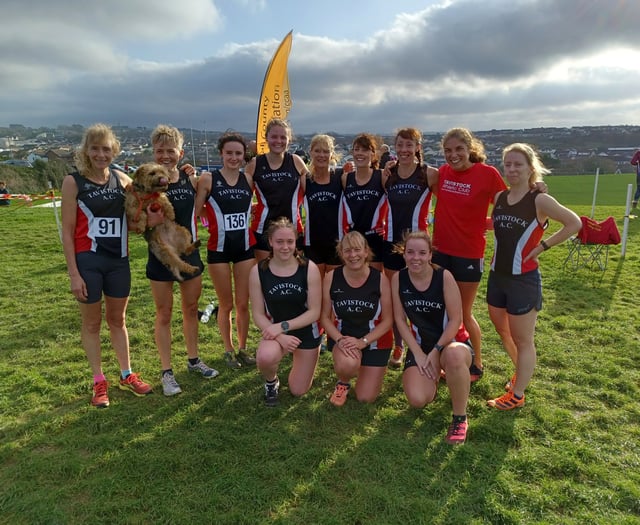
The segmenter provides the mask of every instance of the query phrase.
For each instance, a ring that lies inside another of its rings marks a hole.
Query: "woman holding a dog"
[[[131,283],[131,275],[128,254],[128,231],[125,210],[125,187],[132,182],[127,175],[109,167],[120,150],[120,144],[111,128],[103,124],[96,124],[87,128],[76,156],[77,172],[65,177],[62,186],[62,233],[63,249],[70,279],[71,291],[79,304],[81,316],[81,338],[94,378],[92,405],[101,408],[109,406],[108,384],[102,369],[100,332],[102,320],[102,299],[104,294],[105,318],[121,372],[119,386],[122,390],[131,390],[137,397],[152,393],[152,388],[131,371],[128,333],[125,321]]]
[[[280,362],[287,353],[293,354],[293,363],[288,378],[289,390],[293,396],[302,396],[311,388],[318,359],[321,334],[318,322],[322,301],[320,272],[314,263],[303,258],[295,246],[298,235],[297,228],[286,218],[282,217],[271,223],[267,231],[268,241],[271,248],[270,256],[253,267],[250,274],[249,288],[254,322],[263,334],[257,349],[257,366],[265,381],[265,406],[272,407],[278,404],[279,387],[278,370]]]
[[[302,247],[302,223],[300,209],[302,202],[308,170],[303,160],[297,155],[286,152],[291,138],[291,128],[285,120],[273,118],[266,125],[266,135],[269,151],[252,159],[245,168],[245,173],[254,180],[257,202],[252,219],[251,228],[256,238],[255,257],[259,261],[267,257],[270,249],[266,232],[271,222],[281,217],[286,217],[295,225],[298,235],[297,241]]]
[[[208,222],[209,236],[207,256],[208,270],[218,297],[219,308],[217,317],[218,327],[223,340],[225,362],[231,369],[238,369],[244,366],[255,365],[255,359],[246,350],[249,325],[249,295],[248,280],[250,271],[255,263],[253,246],[256,242],[253,233],[248,227],[251,213],[253,190],[253,179],[241,170],[246,154],[247,148],[244,138],[237,133],[231,132],[221,136],[218,142],[218,150],[221,156],[223,167],[210,173],[204,172],[199,179],[196,200],[196,208],[199,212],[204,204]],[[234,307],[234,293],[238,352],[234,350],[231,318]]]
[[[165,167],[169,173],[169,186],[166,194],[175,209],[176,222],[190,231],[193,239],[197,239],[196,206],[196,175],[188,175],[186,171],[177,167],[183,155],[183,135],[177,128],[165,125],[158,125],[153,131],[151,137],[155,162]],[[173,304],[173,285],[176,278],[149,250],[146,274],[149,279],[156,308],[156,316],[154,328],[155,339],[161,361],[162,373],[161,379],[164,395],[169,396],[181,393],[181,388],[175,378],[171,362],[171,324]],[[184,280],[179,283],[183,321],[183,330],[187,353],[187,370],[201,374],[205,378],[209,379],[218,376],[218,371],[208,366],[199,358],[198,343],[198,304],[202,288],[202,274],[203,264],[200,258],[199,250],[195,250],[192,254],[184,258],[186,262],[200,269],[193,275],[183,274]]]

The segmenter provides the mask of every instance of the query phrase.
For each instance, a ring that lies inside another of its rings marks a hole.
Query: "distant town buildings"
[[[513,142],[528,142],[538,148],[547,166],[559,173],[591,173],[598,167],[604,172],[630,172],[634,169],[628,162],[635,150],[640,148],[640,126],[584,126],[586,127],[515,129],[479,131],[474,132],[484,143],[489,163],[498,166],[501,162],[501,153],[504,146]],[[81,139],[84,128],[79,125],[33,128],[12,124],[7,127],[0,127],[0,161],[17,160],[32,164],[38,160],[47,162],[53,160],[72,166],[74,152]],[[218,166],[220,161],[216,146],[221,131],[182,129],[185,139],[185,161],[202,168]],[[152,152],[149,140],[151,129],[146,127],[117,126],[112,126],[121,142],[122,152],[117,162],[137,165],[152,160]],[[440,165],[445,162],[440,149],[441,132],[425,132],[423,146],[426,161],[433,165]],[[337,150],[345,160],[348,156],[354,134],[335,133],[328,131],[336,140]],[[302,150],[308,153],[309,143],[313,135],[297,135],[296,142],[290,145],[290,151]],[[381,137],[381,141],[393,146],[393,129]],[[245,132],[245,136],[250,140],[252,133]]]

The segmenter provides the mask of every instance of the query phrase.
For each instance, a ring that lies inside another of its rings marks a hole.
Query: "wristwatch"
[[[435,346],[434,347],[438,352],[442,353],[443,349],[444,349],[444,345],[441,345],[437,343],[433,345]]]
[[[284,334],[287,334],[289,329],[289,323],[286,321],[282,321],[280,324]]]

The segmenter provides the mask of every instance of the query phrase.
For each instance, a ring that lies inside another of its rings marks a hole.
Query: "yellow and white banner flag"
[[[266,125],[273,118],[286,119],[292,104],[290,93],[287,64],[292,42],[292,31],[290,31],[279,45],[266,71],[259,103],[256,138],[258,154],[266,153],[268,149],[266,138]]]

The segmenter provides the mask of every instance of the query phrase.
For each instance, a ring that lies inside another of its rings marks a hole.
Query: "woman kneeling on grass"
[[[321,323],[331,341],[329,346],[332,350],[334,368],[339,380],[329,401],[336,406],[342,406],[346,401],[351,379],[358,378],[355,388],[357,400],[364,402],[373,402],[380,393],[393,342],[392,323],[393,319],[389,284],[385,274],[368,265],[372,255],[364,235],[355,230],[346,234],[338,244],[337,252],[344,265],[328,273],[323,282],[323,300]]]
[[[470,388],[470,374],[469,369],[473,359],[473,350],[468,344],[453,341],[462,323],[462,305],[460,292],[453,276],[449,271],[432,264],[432,244],[428,233],[419,231],[408,233],[405,237],[404,245],[399,247],[403,253],[406,267],[393,275],[391,282],[394,316],[397,327],[408,348],[403,375],[403,388],[410,405],[416,408],[422,408],[435,399],[441,369],[445,371],[453,409],[453,418],[445,440],[450,444],[461,444],[466,441],[467,425],[466,411]]]
[[[293,364],[288,378],[290,392],[295,396],[302,396],[310,389],[318,360],[321,333],[318,323],[321,307],[321,279],[319,270],[315,264],[302,258],[296,250],[297,230],[290,220],[281,217],[269,225],[267,236],[271,251],[269,256],[251,269],[249,280],[253,320],[263,334],[256,353],[257,366],[265,380],[265,405],[271,407],[278,405],[279,383],[277,373],[280,362],[286,353],[293,353]]]
[[[523,406],[525,401],[524,392],[533,374],[536,358],[534,335],[537,314],[542,306],[541,276],[538,267],[538,256],[544,251],[563,242],[581,229],[581,220],[574,212],[559,204],[552,196],[536,191],[536,185],[549,170],[544,167],[535,151],[527,144],[516,143],[506,147],[503,153],[503,163],[509,189],[498,193],[495,198],[493,212],[494,240],[495,249],[487,286],[487,299],[490,317],[506,349],[516,368],[516,372],[505,387],[507,391],[503,396],[486,401],[489,406],[502,410],[508,410]],[[550,218],[562,223],[562,228],[546,239],[541,240]]]

